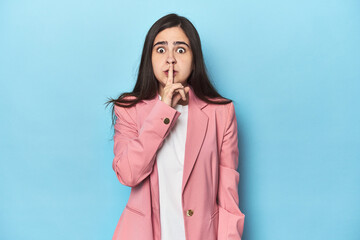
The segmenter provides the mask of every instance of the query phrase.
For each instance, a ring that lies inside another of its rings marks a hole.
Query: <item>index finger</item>
[[[167,82],[172,84],[173,82],[174,84],[173,73],[173,64],[170,64],[168,74],[168,81]]]

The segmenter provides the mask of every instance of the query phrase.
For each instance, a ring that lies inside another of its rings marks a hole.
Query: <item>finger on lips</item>
[[[170,64],[169,67],[168,71],[168,75],[167,84],[169,88],[169,92],[172,97],[174,97],[171,105],[176,105],[178,101],[180,98],[186,101],[186,94],[188,93],[189,87],[185,87],[180,83],[174,83],[174,68],[173,64]],[[176,94],[174,96],[174,93],[178,93]]]
[[[168,81],[172,83],[173,83],[173,64],[170,64],[168,74]]]

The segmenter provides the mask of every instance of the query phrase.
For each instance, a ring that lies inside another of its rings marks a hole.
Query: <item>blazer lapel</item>
[[[185,150],[184,169],[183,174],[182,191],[182,195],[190,175],[193,168],[195,164],[205,136],[207,128],[208,122],[208,116],[201,110],[208,104],[196,96],[191,86],[190,87],[189,96],[187,129]]]

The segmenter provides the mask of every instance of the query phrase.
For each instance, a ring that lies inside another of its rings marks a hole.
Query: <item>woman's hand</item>
[[[180,99],[182,99],[185,103],[187,100],[187,95],[190,89],[189,85],[184,87],[181,83],[174,83],[173,72],[173,64],[170,64],[169,70],[168,73],[168,79],[165,86],[163,90],[163,95],[161,99],[161,101],[174,108],[176,106]]]

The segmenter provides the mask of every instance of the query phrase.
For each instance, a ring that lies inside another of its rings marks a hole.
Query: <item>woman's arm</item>
[[[242,236],[244,224],[244,219],[245,215],[240,211],[239,206],[238,186],[239,180],[239,173],[237,172],[239,152],[238,145],[237,122],[233,103],[231,102],[228,107],[228,118],[223,139],[220,155],[219,178],[219,185],[217,198],[219,207],[219,217],[218,240],[240,240]]]
[[[144,121],[143,125],[138,129],[135,119],[136,119],[136,107],[126,108],[115,106],[115,113],[117,117],[114,129],[115,132],[114,137],[114,157],[112,166],[120,182],[124,185],[132,187],[136,186],[152,172],[155,160],[156,152],[161,146],[169,131],[180,114],[177,110],[158,100],[149,114]]]

